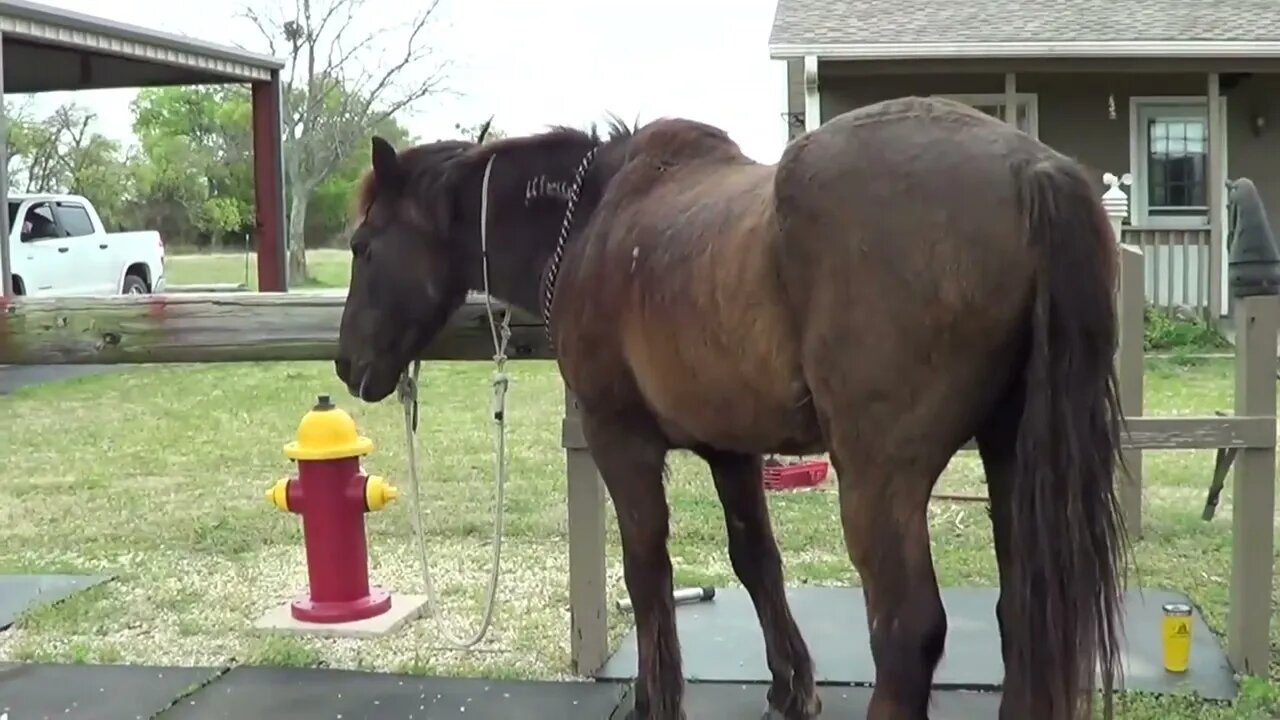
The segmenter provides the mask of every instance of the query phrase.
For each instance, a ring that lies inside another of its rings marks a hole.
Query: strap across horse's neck
[[[592,163],[599,147],[597,145],[587,152],[579,163],[569,190],[566,209],[557,241],[547,269],[542,312],[545,329],[549,343],[553,343],[550,318],[557,278],[565,247],[571,230],[576,204],[579,198],[586,174]]]

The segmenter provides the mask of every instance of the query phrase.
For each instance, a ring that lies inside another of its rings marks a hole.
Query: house
[[[1145,250],[1147,299],[1160,305],[1193,307],[1214,321],[1229,313],[1224,242],[1227,178],[1248,176],[1258,185],[1271,216],[1280,216],[1280,16],[1273,0],[912,0],[778,0],[769,44],[771,57],[787,62],[788,121],[792,137],[856,106],[903,95],[946,95],[1002,118],[1087,166],[1104,192],[1103,173],[1129,174],[1130,215],[1122,239]]]

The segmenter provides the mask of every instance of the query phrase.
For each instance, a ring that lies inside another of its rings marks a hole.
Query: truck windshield
[[[8,204],[8,227],[13,228],[16,222],[18,209],[19,211],[20,203],[11,201]]]

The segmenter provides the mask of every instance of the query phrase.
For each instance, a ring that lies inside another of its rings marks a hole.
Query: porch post
[[[1013,72],[1007,72],[1004,77],[1004,119],[1006,123],[1017,127],[1017,74]]]
[[[1227,149],[1218,139],[1227,137],[1221,110],[1219,73],[1208,73],[1207,86],[1207,191],[1208,215],[1210,233],[1209,256],[1208,295],[1207,307],[1209,316],[1206,320],[1212,326],[1217,326],[1222,313],[1222,276],[1225,246],[1224,239],[1225,235],[1223,206],[1226,180],[1223,162]]]
[[[813,131],[822,124],[818,68],[818,58],[814,55],[806,55],[803,60],[804,64],[803,81],[805,104],[805,131]]]

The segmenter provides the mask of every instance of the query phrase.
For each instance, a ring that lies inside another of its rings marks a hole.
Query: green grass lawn
[[[179,251],[168,255],[166,263],[166,273],[169,284],[246,283],[251,291],[258,290],[257,278],[256,253],[232,252],[206,253],[184,253]],[[333,249],[315,249],[307,252],[309,280],[305,285],[325,287],[344,287],[348,284],[350,271],[350,251]]]
[[[511,364],[507,544],[495,626],[478,653],[432,650],[434,623],[422,620],[385,639],[357,640],[265,636],[250,627],[259,614],[306,586],[299,517],[274,510],[263,498],[268,486],[291,469],[281,450],[317,393],[332,393],[379,445],[365,466],[400,483],[403,500],[368,516],[372,577],[399,592],[419,592],[422,584],[413,547],[398,407],[392,402],[370,407],[349,399],[327,363],[149,367],[28,389],[0,400],[9,452],[0,474],[0,572],[106,572],[116,580],[34,613],[0,636],[0,659],[185,664],[235,662],[346,667],[427,673],[544,678],[569,677],[564,455],[559,445],[562,389],[552,362],[524,361]],[[430,550],[454,635],[478,623],[487,563],[491,499],[488,364],[456,362],[426,365],[421,450]],[[1130,583],[1183,590],[1202,606],[1212,628],[1225,629],[1230,562],[1231,486],[1211,524],[1198,519],[1213,466],[1213,452],[1149,452],[1146,461],[1146,538],[1136,547],[1139,566]],[[737,585],[727,559],[722,515],[705,467],[683,453],[671,461],[672,553],[678,585]],[[857,584],[841,540],[834,490],[829,485],[816,491],[769,496],[790,583]],[[995,585],[988,519],[983,504],[935,501],[931,508],[932,540],[940,581],[946,585]],[[1175,361],[1149,360],[1145,403],[1150,414],[1206,414],[1231,408],[1231,360]],[[1206,705],[1186,698],[1124,697],[1121,717],[1131,720],[1273,717],[1280,708],[1280,683],[1250,683],[1237,706]],[[938,491],[981,494],[983,487],[977,456],[966,452],[953,461]],[[610,509],[608,561],[610,602],[624,596],[616,531]],[[631,616],[612,612],[613,646],[629,626]]]

